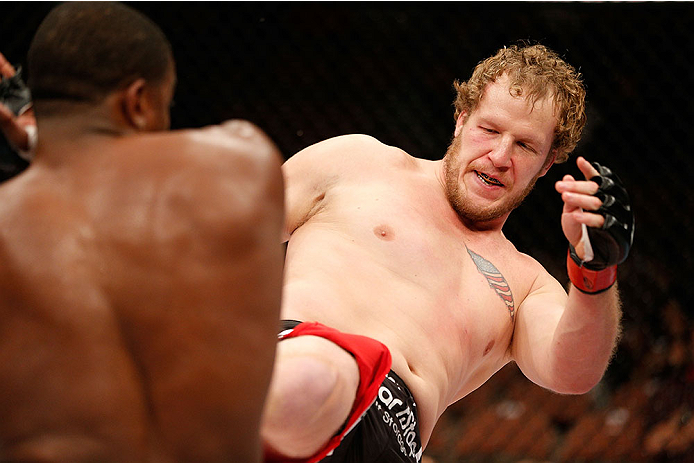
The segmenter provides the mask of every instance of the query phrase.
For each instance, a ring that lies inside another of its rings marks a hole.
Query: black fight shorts
[[[412,395],[398,375],[390,370],[378,391],[378,396],[373,404],[366,412],[359,423],[342,439],[342,443],[328,456],[320,461],[327,463],[419,463],[422,459],[422,443],[419,433],[419,425],[417,421],[417,406]]]
[[[390,369],[382,381],[375,399],[370,406],[342,438],[338,446],[319,461],[322,463],[420,463],[423,451],[417,417],[417,407],[413,397],[403,380]],[[282,332],[292,330],[303,323],[292,320],[282,320]],[[371,385],[362,384],[359,388],[372,389]],[[339,434],[345,432],[344,425]],[[316,461],[315,457],[305,461]],[[388,355],[388,366],[390,363],[390,356]],[[322,334],[312,332],[308,334]],[[280,339],[284,334],[280,333]]]
[[[320,461],[328,463],[420,463],[423,452],[417,417],[417,407],[413,397],[404,383],[394,372],[390,371],[382,383],[375,401],[359,422],[343,439],[340,445],[328,456]]]

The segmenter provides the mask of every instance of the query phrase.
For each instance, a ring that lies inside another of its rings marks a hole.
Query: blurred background
[[[272,3],[138,2],[130,4],[157,22],[171,40],[177,62],[179,82],[172,115],[174,128],[198,127],[231,118],[246,118],[258,124],[274,139],[286,158],[310,144],[341,134],[364,132],[420,158],[441,159],[454,131],[452,81],[467,79],[476,64],[503,46],[523,40],[543,43],[558,52],[584,75],[588,93],[588,126],[576,152],[618,171],[632,196],[637,224],[633,251],[618,273],[624,308],[624,333],[611,366],[601,384],[585,396],[561,396],[542,390],[525,379],[514,364],[507,366],[479,390],[450,408],[442,417],[425,455],[429,463],[478,462],[694,462],[694,365],[693,361],[694,271],[691,238],[694,233],[694,161],[692,155],[694,108],[694,3],[508,3],[500,2]],[[578,172],[573,160],[554,167],[505,226],[505,232],[520,250],[536,257],[562,284],[567,282],[565,267],[566,244],[559,223],[561,202],[552,185],[565,174]],[[33,32],[54,3],[28,2],[0,2],[0,49],[13,64],[23,64]]]

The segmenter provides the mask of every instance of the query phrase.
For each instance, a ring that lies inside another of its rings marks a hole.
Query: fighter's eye
[[[531,153],[536,153],[536,150],[530,145],[524,142],[518,142],[518,145],[523,149]]]

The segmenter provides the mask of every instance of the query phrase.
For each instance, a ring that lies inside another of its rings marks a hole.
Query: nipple
[[[394,239],[394,234],[393,229],[386,225],[377,225],[373,230],[374,235],[383,240],[390,241]]]
[[[483,356],[486,356],[492,349],[495,343],[494,339],[493,341],[492,339],[487,345],[484,351]]]

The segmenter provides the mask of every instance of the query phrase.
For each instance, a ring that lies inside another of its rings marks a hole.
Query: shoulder
[[[210,126],[199,129],[189,129],[160,135],[167,140],[167,145],[173,148],[164,155],[180,156],[180,160],[184,165],[182,170],[202,174],[205,180],[216,180],[225,184],[240,182],[244,185],[269,183],[273,186],[281,186],[281,170],[282,156],[275,144],[261,129],[248,121],[240,120],[231,120],[219,125]]]
[[[526,278],[527,295],[524,299],[532,299],[536,296],[550,295],[559,299],[566,297],[566,291],[555,277],[538,261],[529,255],[517,251],[518,258],[517,262],[517,266],[524,278]]]
[[[362,180],[373,175],[381,177],[386,174],[402,168],[410,168],[417,164],[414,158],[401,149],[386,144],[369,135],[353,134],[331,138],[310,146],[300,151],[289,158],[282,167],[285,178],[290,188],[300,185],[312,185],[311,189],[321,189],[328,185],[334,185],[338,182],[354,179]]]
[[[144,166],[142,181],[155,184],[156,194],[153,198],[157,203],[154,207],[170,220],[192,220],[196,229],[214,232],[229,233],[231,229],[239,230],[238,226],[246,224],[251,227],[255,220],[260,224],[264,217],[281,215],[283,206],[283,180],[281,172],[282,156],[275,145],[261,129],[247,121],[230,121],[223,124],[202,128],[143,135],[136,143],[133,155],[137,154],[140,158],[132,161],[137,168]]]
[[[393,146],[388,145],[369,135],[351,134],[327,139],[303,149],[291,157],[287,162],[287,166],[292,166],[293,164],[305,166],[310,165],[317,165],[322,169],[326,166],[335,166],[343,169],[353,167],[359,168],[368,165],[374,166],[383,165],[405,163],[413,158],[402,150]]]
[[[250,122],[243,120],[231,120],[219,125],[209,126],[204,128],[181,131],[177,134],[189,149],[187,154],[203,166],[209,164],[226,175],[231,173],[239,175],[254,174],[260,174],[260,178],[265,177],[261,174],[277,174],[282,160],[282,156],[275,144],[261,129]]]
[[[402,150],[389,146],[370,136],[357,134],[334,137],[312,145],[291,156],[283,165],[282,171],[286,185],[285,191],[286,199],[286,218],[284,239],[288,238],[294,230],[301,226],[329,203],[342,186],[351,185],[364,185],[365,181],[376,178],[380,181],[407,165],[416,166],[416,161]]]
[[[129,137],[124,137],[119,144],[113,144],[113,155],[120,158],[127,157],[129,163],[141,166],[153,165],[161,167],[163,159],[175,170],[187,165],[192,168],[214,165],[217,169],[222,170],[246,164],[261,167],[274,168],[282,163],[281,153],[269,137],[259,128],[250,122],[242,120],[232,120],[221,124],[195,129],[187,129],[146,133],[139,133]]]
[[[504,236],[503,239],[495,242],[494,250],[494,254],[502,266],[501,270],[506,272],[515,289],[514,294],[516,301],[522,304],[525,300],[535,295],[545,293],[565,293],[561,285],[538,260],[531,256],[518,250],[513,243]]]
[[[358,154],[366,151],[381,150],[389,148],[386,144],[371,136],[363,134],[347,134],[330,138],[314,144],[297,153],[297,155],[320,153],[336,155],[347,152],[354,152]]]

